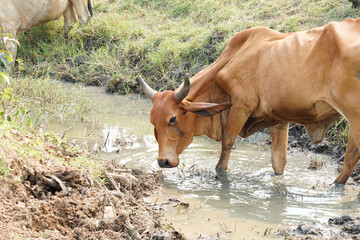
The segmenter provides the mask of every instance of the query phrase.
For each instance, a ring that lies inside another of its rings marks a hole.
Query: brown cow
[[[67,31],[71,28],[71,23],[78,19],[80,24],[84,24],[88,22],[92,14],[92,0],[15,0],[0,0],[0,25],[5,33],[11,34],[13,38],[17,39],[19,33],[23,32],[30,29],[35,26],[54,20],[58,19],[64,14],[64,30]],[[15,59],[17,50],[17,45],[7,44],[6,49],[12,53],[14,59]]]
[[[248,29],[238,33],[232,38],[219,58],[211,65],[188,80],[176,91],[155,92],[140,77],[136,78],[141,84],[147,96],[152,99],[153,105],[150,115],[151,122],[155,127],[155,136],[159,145],[158,164],[162,167],[176,167],[179,163],[179,156],[192,141],[193,137],[204,134],[214,139],[222,142],[222,151],[216,169],[222,171],[227,169],[231,149],[237,136],[246,137],[263,128],[270,127],[272,143],[272,165],[276,174],[283,174],[287,159],[288,121],[304,125],[314,143],[320,142],[331,124],[342,114],[350,124],[349,140],[345,157],[344,167],[334,182],[345,184],[359,159],[360,131],[360,19],[332,23],[310,30],[292,33],[281,33],[262,27]]]

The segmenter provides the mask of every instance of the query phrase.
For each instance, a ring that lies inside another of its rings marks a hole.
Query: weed
[[[340,117],[332,126],[328,131],[327,134],[327,138],[331,141],[335,141],[339,143],[344,144],[348,141],[348,137],[350,130],[350,126],[344,117]]]
[[[105,176],[103,176],[103,168],[100,161],[85,155],[79,155],[78,157],[72,158],[68,164],[73,167],[80,168],[88,171],[91,172],[95,179],[103,183],[104,181],[105,183]]]
[[[310,162],[308,168],[308,169],[315,170],[320,170],[325,164],[325,162],[316,158],[317,157],[310,156]]]
[[[6,178],[5,177],[10,174],[11,170],[11,168],[7,166],[7,164],[2,158],[1,156],[0,159],[0,177]]]

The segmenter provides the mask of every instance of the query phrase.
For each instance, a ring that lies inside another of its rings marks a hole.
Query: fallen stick
[[[117,191],[109,191],[111,194],[112,195],[118,198],[123,199],[124,199],[125,195],[124,193]]]
[[[58,135],[62,135],[61,139],[64,139],[65,136],[67,131],[73,128],[73,126],[71,126],[66,129],[60,134]]]
[[[113,173],[109,173],[110,176],[115,180],[119,181],[124,185],[127,187],[131,187],[134,182],[136,184],[138,181],[135,177],[130,174],[126,173],[120,174]]]
[[[126,220],[125,224],[127,228],[130,233],[132,239],[140,239],[140,235],[136,227],[131,224],[129,220]]]
[[[106,176],[110,181],[116,190],[116,191],[121,192],[118,185],[117,184],[114,180],[112,176],[108,173],[107,172],[105,169],[104,172]]]
[[[57,177],[53,175],[50,175],[49,177],[56,181],[60,186],[64,193],[64,195],[68,195],[69,193],[68,189],[67,188],[63,182]]]
[[[113,169],[113,172],[126,173],[131,173],[132,171],[132,169]]]
[[[108,133],[104,143],[104,148],[106,148],[107,143],[110,133],[109,131]]]

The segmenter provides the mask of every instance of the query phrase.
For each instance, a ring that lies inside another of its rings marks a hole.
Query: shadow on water
[[[232,152],[229,166],[230,170],[227,174],[218,176],[214,170],[220,153],[220,143],[208,139],[204,137],[198,137],[181,156],[181,165],[177,168],[163,170],[164,174],[163,184],[165,188],[177,193],[181,196],[187,196],[194,198],[213,208],[228,211],[230,218],[254,219],[279,224],[297,224],[301,221],[306,222],[326,222],[329,218],[348,214],[354,216],[359,216],[357,194],[360,188],[357,184],[350,184],[338,186],[332,184],[337,174],[336,166],[329,156],[303,152],[292,148],[288,154],[288,161],[285,174],[281,176],[274,175],[270,161],[270,150],[268,144],[254,145],[238,142]],[[107,95],[99,88],[88,88],[84,90],[93,100],[100,111],[96,117],[98,124],[90,126],[78,123],[73,129],[67,132],[67,137],[90,143],[89,149],[97,145],[104,150],[100,155],[105,158],[117,161],[122,164],[145,171],[153,171],[159,169],[156,162],[157,150],[157,144],[153,136],[153,129],[149,121],[150,101],[137,97]],[[320,170],[310,170],[308,167],[311,159],[324,163]],[[70,125],[55,123],[51,123],[51,129],[60,133]]]

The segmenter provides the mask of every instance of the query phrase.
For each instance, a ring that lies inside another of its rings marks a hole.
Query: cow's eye
[[[169,126],[174,124],[176,121],[176,117],[173,117],[170,119]]]

